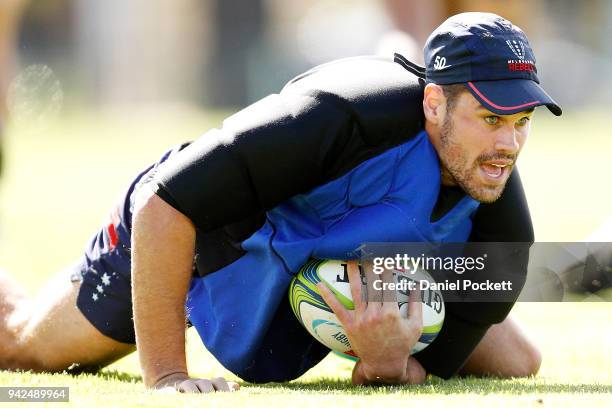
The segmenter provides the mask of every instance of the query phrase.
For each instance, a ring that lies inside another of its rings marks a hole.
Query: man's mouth
[[[496,184],[505,179],[505,177],[509,171],[512,167],[514,161],[508,160],[500,160],[496,161],[492,161],[481,163],[479,167],[487,180]]]

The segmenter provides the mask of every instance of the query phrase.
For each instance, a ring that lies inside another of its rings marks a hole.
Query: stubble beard
[[[501,195],[505,186],[488,187],[479,182],[475,177],[479,166],[479,161],[477,160],[470,166],[468,166],[466,153],[455,133],[450,113],[447,113],[440,130],[440,140],[441,150],[439,155],[441,163],[443,167],[442,171],[446,170],[447,174],[455,184],[462,188],[469,196],[478,201],[484,203],[491,203],[496,201]]]

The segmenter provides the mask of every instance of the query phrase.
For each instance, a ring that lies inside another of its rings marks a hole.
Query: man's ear
[[[424,89],[423,108],[426,121],[431,123],[433,125],[440,126],[443,122],[446,111],[446,100],[441,86],[429,82]]]

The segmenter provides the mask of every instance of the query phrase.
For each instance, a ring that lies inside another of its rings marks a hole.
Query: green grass
[[[360,406],[455,405],[484,406],[610,406],[612,401],[612,303],[518,304],[513,312],[543,351],[544,363],[537,378],[505,380],[468,378],[444,381],[432,377],[424,386],[366,388],[349,386],[351,363],[331,355],[301,378],[291,383],[256,386],[245,384],[239,393],[207,396],[174,395],[146,392],[141,382],[136,355],[128,356],[96,375],[54,375],[0,372],[0,386],[70,386],[72,405],[137,406],[222,406],[241,405],[258,407],[343,405]],[[206,113],[180,106],[126,109],[121,112],[81,113],[64,116],[35,132],[25,127],[11,129],[8,134],[8,167],[0,191],[0,264],[34,293],[46,279],[77,258],[90,236],[106,218],[110,208],[136,173],[159,156],[169,145],[197,137],[201,132],[220,123],[223,113]],[[567,113],[560,121],[539,113],[519,164],[539,241],[579,241],[610,215],[612,194],[608,167],[612,142],[602,124],[607,122],[604,112]],[[197,376],[222,375],[235,379],[204,350],[196,333],[189,331],[187,342],[190,371]]]

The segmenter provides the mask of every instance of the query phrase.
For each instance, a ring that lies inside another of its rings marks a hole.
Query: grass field
[[[132,355],[112,365],[99,374],[75,376],[0,372],[0,386],[70,386],[72,405],[135,406],[231,406],[364,406],[463,405],[477,407],[502,406],[612,406],[612,303],[584,303],[518,304],[513,313],[527,328],[543,351],[544,361],[540,374],[536,378],[515,380],[461,379],[447,381],[431,378],[425,386],[369,388],[352,388],[349,382],[351,363],[331,355],[300,379],[291,383],[256,386],[245,384],[239,393],[207,396],[176,395],[145,392],[140,379],[136,356]],[[8,166],[0,191],[0,266],[8,271],[34,293],[46,279],[76,259],[90,236],[106,218],[108,210],[134,175],[163,152],[169,145],[197,137],[201,132],[220,123],[222,113],[206,113],[183,106],[160,106],[116,111],[67,114],[42,128],[14,127],[8,132]],[[557,120],[542,112],[537,115],[531,135],[519,164],[530,204],[538,241],[579,241],[612,214],[609,161],[612,144],[604,113],[590,112],[570,113]],[[233,379],[203,348],[195,332],[188,334],[189,369],[196,375],[225,375]]]

